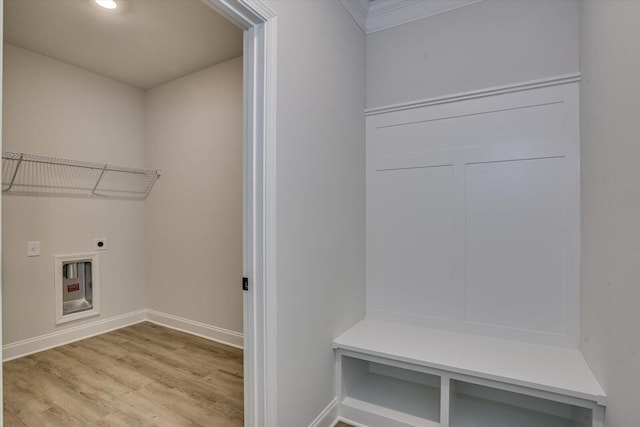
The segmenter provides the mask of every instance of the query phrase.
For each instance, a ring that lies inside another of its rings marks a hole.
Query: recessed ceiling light
[[[104,8],[109,9],[115,9],[117,6],[116,2],[113,0],[95,0],[97,4]]]

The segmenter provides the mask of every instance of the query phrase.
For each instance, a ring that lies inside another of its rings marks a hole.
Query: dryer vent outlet
[[[94,250],[106,250],[107,248],[107,242],[106,238],[95,238],[94,241]]]

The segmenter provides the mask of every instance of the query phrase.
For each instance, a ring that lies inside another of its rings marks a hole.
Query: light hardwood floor
[[[4,423],[5,427],[18,426],[83,426],[185,426],[230,427],[243,425],[243,380],[242,351],[207,340],[145,322],[112,332],[4,363]]]

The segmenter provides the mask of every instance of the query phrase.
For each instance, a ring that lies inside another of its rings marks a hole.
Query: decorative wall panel
[[[559,345],[576,346],[579,335],[579,153],[576,79],[555,84],[527,85],[507,91],[483,92],[481,96],[448,97],[444,102],[429,101],[411,108],[374,112],[367,117],[367,302],[368,316],[496,336]]]

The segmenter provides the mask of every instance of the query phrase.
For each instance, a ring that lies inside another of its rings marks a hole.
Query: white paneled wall
[[[564,330],[565,259],[564,255],[566,239],[564,209],[566,191],[563,184],[565,161],[563,157],[467,164],[465,169],[466,221],[466,278],[465,319],[469,322],[558,334],[562,334]]]
[[[427,102],[403,109],[370,111],[367,120],[367,313],[372,317],[521,340],[576,347],[579,336],[578,316],[579,298],[579,157],[577,109],[578,89],[577,77],[515,87],[439,101]]]
[[[423,315],[440,318],[453,318],[454,294],[453,250],[454,234],[453,167],[449,165],[427,167],[381,170],[375,172],[373,186],[375,198],[371,203],[372,209],[371,215],[374,223],[371,246],[376,265],[370,304],[376,308],[419,316]]]

